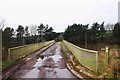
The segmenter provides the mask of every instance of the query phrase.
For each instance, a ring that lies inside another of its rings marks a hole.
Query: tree
[[[114,26],[113,33],[114,40],[116,43],[120,43],[120,23],[116,23]]]
[[[99,33],[100,41],[103,42],[104,40],[106,31],[104,27],[104,22],[100,25],[99,29],[100,27]]]
[[[44,39],[46,40],[50,40],[55,38],[53,38],[53,34],[52,31],[53,33],[53,28],[51,26],[50,29],[48,25],[46,25],[44,32]]]
[[[13,28],[7,27],[6,27],[3,32],[2,35],[3,38],[2,39],[3,45],[5,49],[9,49],[7,48],[12,47],[12,44],[11,43],[14,30]]]
[[[91,36],[91,40],[94,42],[96,42],[99,37],[98,34],[99,36],[98,31],[99,33],[99,27],[100,25],[96,22],[97,23],[93,23],[93,25],[91,27],[90,32]]]
[[[17,33],[18,45],[23,45],[24,44],[24,40],[23,35],[25,33],[24,28],[22,25],[19,25],[17,31]]]
[[[85,35],[85,48],[87,48],[87,39],[88,41],[87,36],[88,28],[89,24],[83,26],[83,30]]]
[[[47,34],[49,34],[53,32],[53,28],[51,27],[45,30],[46,35]]]
[[[69,41],[74,43],[75,44],[81,43],[82,45],[85,41],[85,33],[87,29],[88,25],[76,24],[75,22],[74,24],[70,26],[70,24],[66,30],[65,30],[64,34],[64,38]]]
[[[38,29],[39,38],[40,36],[40,41],[44,40],[43,39],[43,36],[45,27],[41,22],[40,27],[39,25],[37,31]]]
[[[55,37],[56,33],[54,31],[53,33],[53,28],[51,26],[47,31],[45,35],[45,39],[48,40],[53,40]]]
[[[27,25],[25,28],[25,33],[26,37],[30,37],[28,36],[30,35],[28,30],[29,29]]]
[[[65,29],[64,36],[65,40],[69,41],[77,45],[78,43],[79,45],[77,46],[81,45],[85,45],[85,47],[87,47],[87,43],[93,43],[102,42],[106,39],[104,39],[105,37],[106,31],[104,27],[104,21],[102,24],[98,24],[96,21],[95,24],[94,22],[90,28],[88,28],[89,24],[85,25],[81,24],[78,24],[74,23],[73,25],[69,25],[66,30]]]

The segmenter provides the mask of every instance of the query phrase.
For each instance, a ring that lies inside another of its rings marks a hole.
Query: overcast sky
[[[103,23],[101,22],[105,21],[106,24],[109,23],[113,24],[117,22],[118,20],[118,1],[120,0],[0,0],[0,17],[1,17],[6,19],[6,25],[10,26],[11,27],[17,28],[19,24],[25,26],[34,24],[39,25],[40,23],[47,24],[50,26],[52,26],[56,32],[63,32],[68,25],[72,25],[74,23],[78,23],[87,24],[87,23],[91,24],[95,22]]]

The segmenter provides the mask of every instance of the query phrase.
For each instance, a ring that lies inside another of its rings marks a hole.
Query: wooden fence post
[[[96,73],[98,73],[98,53],[96,53]]]
[[[105,49],[106,55],[107,53],[106,59],[107,57],[106,61],[107,59],[107,65],[109,65],[109,61],[110,57],[109,58],[110,54],[109,51],[110,53],[109,47],[106,47]]]

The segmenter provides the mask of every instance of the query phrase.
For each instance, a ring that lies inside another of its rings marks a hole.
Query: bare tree
[[[107,24],[105,27],[106,30],[109,31],[113,30],[114,26],[113,24]]]
[[[37,25],[30,25],[30,29],[29,27],[30,31],[30,35],[37,35],[38,34],[37,29]]]
[[[4,18],[0,18],[0,30],[2,30],[5,26],[5,18],[3,19]]]

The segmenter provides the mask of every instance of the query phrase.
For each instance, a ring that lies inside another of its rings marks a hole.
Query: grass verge
[[[2,70],[3,70],[12,65],[16,63],[16,61],[12,60],[7,60],[3,62],[2,63]]]

